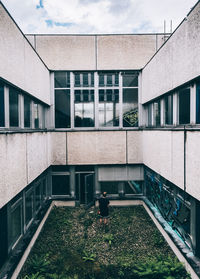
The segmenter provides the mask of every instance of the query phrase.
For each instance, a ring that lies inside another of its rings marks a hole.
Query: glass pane
[[[83,78],[83,86],[88,86],[89,85],[88,78],[88,73],[84,73],[82,74]]]
[[[127,181],[129,182],[125,182],[125,194],[142,194],[142,181]]]
[[[54,74],[55,84],[55,88],[69,88],[70,86],[70,73],[68,72],[55,72]]]
[[[155,127],[156,126],[160,126],[160,101],[156,101],[158,102],[154,102],[153,105],[154,122]]]
[[[24,127],[30,127],[31,125],[31,100],[28,96],[24,96]]]
[[[104,75],[103,74],[99,74],[99,86],[104,86]]]
[[[75,85],[73,86],[77,87],[80,87],[81,85],[80,77],[80,73],[75,73],[74,76]]]
[[[164,100],[165,104],[165,124],[170,125],[174,124],[173,123],[173,96],[171,95],[167,96],[166,96]]]
[[[190,88],[188,88],[181,90],[179,93],[179,124],[189,124],[190,122]]]
[[[200,84],[197,84],[196,87],[196,123],[199,124],[200,124]]]
[[[41,184],[39,184],[36,186],[35,193],[35,207],[37,211],[40,206],[41,196],[40,188]]]
[[[148,108],[148,126],[152,126],[152,104],[149,104],[147,110]]]
[[[16,207],[11,214],[11,240],[12,244],[14,242],[21,236],[22,232],[22,206],[20,205]]]
[[[76,90],[75,92],[75,96],[77,95],[75,98],[75,127],[94,127],[94,90]],[[79,95],[80,93],[80,97],[78,97],[78,93]]]
[[[4,127],[5,125],[5,118],[4,103],[4,87],[0,85],[0,127]]]
[[[123,89],[123,126],[126,127],[137,127],[138,125],[138,89]]]
[[[112,81],[112,74],[107,74],[107,84],[105,85],[110,86],[112,86],[113,82]]]
[[[19,125],[19,112],[18,97],[18,93],[12,88],[10,88],[9,93],[9,109],[10,125],[12,127],[18,127]]]
[[[34,104],[34,122],[35,128],[39,128],[39,104],[35,103]]]
[[[46,197],[47,196],[46,191],[46,179],[47,178],[43,179],[42,184],[42,199],[43,201]]]
[[[70,116],[70,90],[55,90],[55,127],[58,128],[70,128],[71,124],[70,121],[71,121]]]
[[[124,74],[123,77],[123,87],[138,87],[138,75],[134,74]]]
[[[33,216],[33,192],[30,193],[26,195],[25,204],[25,219],[26,225],[29,223]]]
[[[53,175],[52,178],[52,195],[69,195],[70,193],[69,179],[69,175]]]
[[[107,192],[107,194],[118,194],[118,182],[101,182],[101,192],[104,193],[102,192]]]

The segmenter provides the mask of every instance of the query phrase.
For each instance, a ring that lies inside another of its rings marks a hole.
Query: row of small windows
[[[158,99],[146,105],[147,121],[146,125],[150,127],[151,126],[155,126],[155,127],[167,125],[177,125],[196,124],[200,124],[200,83],[196,83],[195,85],[186,87]],[[196,105],[191,107],[191,102]],[[191,117],[191,110],[193,111],[192,115],[196,115]]]
[[[55,90],[55,128],[62,128],[85,127],[95,127],[96,125],[99,127],[120,127],[120,122],[123,127],[138,127],[138,74],[135,72],[121,73],[117,72],[109,73],[86,73],[54,72]],[[74,84],[70,88],[70,80],[74,80]],[[97,88],[94,87],[94,83],[98,84]],[[84,87],[81,89],[75,89],[78,87]],[[90,89],[86,89],[85,87],[93,87]],[[122,113],[119,111],[122,106]]]
[[[71,85],[71,87],[73,82],[73,87],[94,87],[95,83],[94,72],[74,72],[73,75],[73,80],[71,83],[70,72],[59,71],[54,73],[55,78],[54,82],[55,88],[70,88],[70,84]],[[97,83],[99,87],[118,87],[119,85],[119,76],[121,75],[122,77],[123,87],[138,87],[138,74],[133,72],[132,73],[128,72],[120,72],[122,73],[116,72],[111,72],[107,73],[99,72],[97,76],[98,78]]]
[[[36,128],[34,129],[41,128],[45,128],[45,107],[34,99],[24,94],[20,91],[13,87],[4,84],[0,84],[0,127],[5,128]]]

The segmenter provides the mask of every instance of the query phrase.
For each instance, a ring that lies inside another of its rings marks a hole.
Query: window
[[[9,93],[9,115],[10,123],[10,127],[19,127],[19,106],[18,93],[14,88],[10,88]]]
[[[38,103],[34,103],[34,126],[35,128],[39,128],[39,104]]]
[[[69,175],[52,175],[52,195],[69,195],[70,193],[70,182]]]
[[[156,126],[160,126],[161,123],[160,122],[161,118],[160,120],[160,100],[159,100],[153,103],[153,112],[154,124],[153,122],[154,126],[158,127]]]
[[[101,192],[104,193],[102,192],[107,192],[107,194],[118,194],[118,184],[120,183],[116,182],[101,182]]]
[[[10,218],[11,222],[10,233],[10,244],[13,245],[14,245],[21,236],[22,234],[22,200],[21,198],[11,206],[11,211]]]
[[[190,88],[185,88],[179,91],[179,124],[189,124],[190,122]]]
[[[55,90],[55,127],[58,128],[70,128],[71,126],[70,107],[70,90]]]
[[[132,195],[135,194],[133,195],[138,194],[142,194],[142,191],[143,187],[142,189],[143,182],[141,181],[127,181],[129,182],[125,182],[124,190],[125,194],[131,195],[132,193]]]
[[[173,123],[173,96],[171,95],[167,95],[169,96],[165,96],[164,101],[165,117],[165,124],[168,125],[172,125]]]
[[[4,89],[3,85],[0,85],[0,127],[4,127],[5,125],[5,117],[4,102]]]
[[[153,123],[152,118],[152,104],[150,104],[147,106],[148,118],[148,127],[152,126],[152,121]]]
[[[33,191],[32,189],[28,191],[27,191],[25,195],[25,220],[26,226],[29,224],[33,217],[33,213],[34,197]]]
[[[104,87],[119,86],[119,73],[99,73],[99,87]]]
[[[135,74],[131,73],[124,73],[123,76],[123,87],[138,87],[138,74],[134,73]]]
[[[107,89],[105,90],[99,90],[99,126],[103,127],[104,126],[106,127],[119,126],[119,90],[117,89]]]
[[[31,100],[28,96],[24,96],[24,127],[30,128],[31,126]]]
[[[88,72],[81,73],[77,72],[75,73],[74,74],[74,86],[77,87],[94,87],[94,74],[93,72],[91,73],[86,73]]]
[[[132,89],[123,89],[123,126],[126,127],[134,127],[138,126],[138,89],[134,88]]]
[[[60,72],[55,72],[54,75],[55,88],[69,88],[70,86],[70,74],[69,72],[65,72],[59,71]]]
[[[197,83],[196,88],[196,123],[199,124],[200,124],[200,83]]]
[[[75,90],[74,94],[75,112],[75,127],[94,127],[94,90]]]
[[[37,211],[39,209],[41,200],[41,183],[38,183],[35,188],[35,210]]]

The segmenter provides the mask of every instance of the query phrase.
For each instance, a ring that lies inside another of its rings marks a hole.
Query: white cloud
[[[163,23],[165,19],[167,23],[167,31],[169,31],[170,23],[171,19],[173,22],[173,29],[177,26],[187,14],[196,2],[196,0],[122,0],[40,0],[1,0],[24,33],[135,33],[158,32],[163,32]],[[48,22],[53,24],[47,24]]]

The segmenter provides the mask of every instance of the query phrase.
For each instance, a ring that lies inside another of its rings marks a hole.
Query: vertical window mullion
[[[8,86],[4,86],[4,102],[5,118],[5,127],[8,128],[9,128],[10,119],[9,114],[9,88]]]
[[[74,105],[75,107],[74,100],[74,88],[75,76],[73,72],[70,72],[70,98],[71,114],[71,129],[75,128],[74,127],[74,120],[75,122],[74,115]]]
[[[123,96],[122,81],[122,76],[120,72],[119,74],[119,128],[122,128],[123,126]]]
[[[24,96],[21,94],[18,95],[19,103],[19,126],[20,128],[24,128]]]
[[[94,74],[94,100],[95,111],[94,109],[95,113],[95,127],[98,128],[99,128],[99,109],[98,111],[99,105],[99,97],[98,86],[99,82],[98,78],[98,74],[96,71]]]
[[[196,84],[195,84],[191,86],[190,89],[190,124],[196,124]]]

